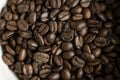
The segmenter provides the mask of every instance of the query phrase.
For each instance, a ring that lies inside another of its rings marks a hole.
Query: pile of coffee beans
[[[2,45],[3,53],[2,59],[17,76],[21,80],[120,80],[120,4],[119,0],[8,0],[7,5],[3,9],[0,15],[0,44]]]

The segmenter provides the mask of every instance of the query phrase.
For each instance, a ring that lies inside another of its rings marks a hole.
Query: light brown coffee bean
[[[31,64],[24,64],[23,69],[23,73],[26,75],[31,76],[33,73],[33,68]]]
[[[40,52],[36,52],[35,54],[34,52],[34,60],[37,62],[41,64],[43,63],[47,63],[49,60],[49,55],[45,53]]]
[[[81,0],[80,3],[83,8],[89,7],[91,3],[91,0]]]
[[[88,19],[91,18],[91,12],[89,8],[85,8],[83,11],[83,13],[84,19]]]
[[[48,21],[48,14],[50,13],[47,12],[43,12],[45,13],[42,13],[40,19],[42,19],[40,20],[44,22]]]
[[[7,53],[5,53],[2,57],[3,61],[8,65],[12,65],[14,63],[14,59],[13,56]]]
[[[8,21],[10,21],[12,18],[12,13],[10,12],[6,12],[4,15],[4,19]]]

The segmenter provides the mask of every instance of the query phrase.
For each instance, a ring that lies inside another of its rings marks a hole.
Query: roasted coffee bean
[[[93,54],[89,53],[82,53],[81,56],[84,60],[90,61],[94,61],[95,60],[95,56]]]
[[[32,33],[29,29],[28,31],[18,31],[18,33],[21,37],[26,38],[31,38],[32,37]]]
[[[70,63],[68,61],[64,60],[63,62],[64,68],[69,69],[67,70],[71,71],[72,67]]]
[[[93,72],[94,71],[94,67],[86,65],[84,68],[84,72],[89,74]]]
[[[27,52],[26,49],[22,48],[19,53],[19,61],[21,61],[25,60],[26,56],[27,56]]]
[[[52,8],[60,8],[62,3],[62,0],[51,0],[49,1]]]
[[[39,25],[38,31],[41,35],[45,35],[49,30],[49,26],[47,24],[41,23],[40,27]]]
[[[7,53],[5,53],[2,57],[3,61],[8,65],[12,65],[14,62],[15,61],[13,56]]]
[[[34,73],[37,74],[39,69],[39,65],[40,66],[38,62],[33,62],[32,64]]]
[[[43,12],[45,13],[42,13],[40,19],[42,19],[40,20],[44,22],[48,21],[48,14],[50,13],[47,12]]]
[[[14,50],[8,45],[6,45],[5,48],[8,53],[12,55],[15,55],[16,54]]]
[[[68,0],[70,1],[67,0],[66,3],[67,6],[71,7],[75,7],[79,2],[79,0]]]
[[[51,48],[50,46],[41,46],[43,47],[39,47],[39,51],[42,52],[48,52],[52,49]]]
[[[40,80],[40,77],[38,76],[33,76],[33,77],[29,79],[31,80]]]
[[[50,30],[52,33],[56,33],[57,31],[58,26],[56,21],[50,21],[49,24]]]
[[[77,67],[81,67],[80,68],[84,67],[85,63],[84,60],[83,60],[80,58],[76,56],[72,58],[72,64]]]
[[[36,22],[36,17],[37,17],[35,12],[31,12],[29,16],[29,22],[32,24]]]
[[[31,76],[33,73],[33,68],[31,64],[24,64],[23,68],[23,72],[26,76],[27,75]]]
[[[86,35],[88,31],[88,27],[83,27],[83,29],[82,27],[80,31],[78,31],[78,34],[82,35],[80,36],[85,36]]]
[[[57,15],[60,11],[59,9],[56,9],[52,11],[49,16],[52,20],[55,20]]]
[[[40,44],[38,45],[43,46],[44,45],[44,41],[42,35],[36,31],[34,33],[35,40]]]
[[[7,11],[4,15],[4,19],[8,21],[12,19],[12,13],[8,12]]]
[[[46,38],[48,42],[48,43],[53,44],[56,38],[56,35],[53,33],[49,33],[46,37]]]
[[[83,70],[84,69],[80,68],[77,73],[77,77],[78,79],[82,78],[83,74]]]
[[[91,50],[89,45],[87,44],[85,44],[83,48],[84,52],[89,53],[91,53]]]
[[[24,4],[21,4],[17,6],[17,11],[20,13],[24,13],[28,11],[29,8],[30,7]]]
[[[82,20],[83,19],[83,15],[81,14],[75,14],[72,18],[73,21]]]
[[[36,52],[35,54],[34,52],[34,60],[37,62],[41,64],[43,63],[47,63],[49,60],[49,55],[45,53],[40,52]]]
[[[101,54],[101,49],[100,48],[96,48],[91,52],[93,53],[95,57],[99,57]]]
[[[71,16],[69,11],[63,11],[59,13],[58,16],[59,20],[64,21],[68,20],[70,17]]]
[[[70,42],[63,42],[61,46],[64,51],[74,50],[73,49],[73,44]]]
[[[55,55],[53,59],[55,60],[53,61],[57,64],[55,65],[61,66],[63,64],[63,60],[61,56]]]
[[[88,34],[87,36],[86,34],[85,41],[87,43],[91,43],[96,37],[96,35],[94,34]]]
[[[5,32],[2,36],[2,39],[5,40],[6,40],[13,36],[14,34],[14,32],[10,31]]]
[[[16,42],[14,38],[10,38],[10,44],[12,48],[15,48],[16,46]]]
[[[28,47],[33,50],[37,48],[38,46],[37,42],[33,40],[29,40],[28,43]]]
[[[84,38],[80,36],[76,36],[75,40],[75,44],[76,48],[81,49],[84,43],[83,39]]]
[[[82,7],[78,5],[72,8],[74,9],[71,9],[71,13],[76,14],[78,14],[82,12]]]
[[[71,78],[71,74],[69,70],[67,69],[63,69],[61,72],[61,76],[63,80],[70,80]]]
[[[83,15],[85,19],[89,19],[91,16],[91,12],[89,8],[85,8],[83,11]]]
[[[60,74],[58,73],[53,73],[49,75],[49,80],[59,80],[60,78]]]
[[[35,10],[35,1],[31,1],[29,7],[30,5],[30,10],[31,12]]]
[[[46,77],[50,74],[51,70],[51,66],[49,65],[43,65],[41,71],[40,69],[39,75],[41,78],[45,78]]]
[[[20,19],[17,24],[19,29],[23,31],[27,31],[29,28],[28,24],[25,20],[21,19]]]
[[[5,24],[6,24],[5,20],[0,20],[0,30],[3,30],[5,28]]]
[[[24,63],[22,62],[18,62],[14,64],[16,65],[15,66],[14,69],[15,67],[14,72],[17,73],[22,73],[24,71],[22,71]]]
[[[83,8],[89,7],[91,3],[91,0],[81,0],[80,3]]]
[[[74,51],[67,51],[62,53],[62,57],[67,60],[71,59],[75,54]]]
[[[13,31],[17,30],[17,25],[15,21],[9,21],[8,23],[7,21],[6,27],[8,30]]]

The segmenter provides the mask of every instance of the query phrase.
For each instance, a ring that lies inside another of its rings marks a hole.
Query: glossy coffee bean
[[[67,51],[62,53],[62,57],[67,60],[71,59],[75,54],[74,51]]]
[[[49,80],[59,80],[60,76],[60,74],[58,73],[53,73],[49,75]]]
[[[31,64],[25,64],[23,67],[23,73],[26,75],[32,75],[33,73],[33,68]]]
[[[61,72],[61,76],[63,80],[70,80],[71,79],[71,75],[69,70],[67,69],[63,69]]]
[[[70,42],[63,42],[61,46],[64,51],[74,50],[73,49],[73,44]]]

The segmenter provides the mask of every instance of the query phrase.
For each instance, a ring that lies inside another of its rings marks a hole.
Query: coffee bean
[[[34,60],[37,62],[41,64],[43,63],[47,63],[49,60],[49,55],[45,53],[40,52],[36,52],[35,54],[34,52]]]
[[[45,45],[44,44],[44,41],[42,35],[40,34],[36,31],[34,32],[34,36],[36,40],[39,44],[41,46]]]
[[[18,13],[23,13],[27,12],[29,7],[28,6],[24,4],[21,4],[17,6],[17,9]]]
[[[29,22],[32,24],[36,22],[36,13],[35,12],[31,12],[29,16]]]
[[[8,65],[12,65],[13,64],[15,60],[14,60],[13,56],[7,53],[5,53],[2,57],[3,61]]]
[[[57,32],[57,28],[58,26],[56,21],[50,21],[49,24],[50,30],[52,33],[56,33]]]
[[[85,63],[82,59],[76,56],[72,58],[72,64],[77,67],[82,67],[80,68],[84,67]]]
[[[70,1],[66,1],[66,5],[70,7],[75,7],[79,2],[79,0],[68,0]]]
[[[49,43],[52,44],[53,44],[56,38],[56,35],[53,33],[49,33],[46,37],[48,38],[46,38]]]
[[[21,37],[26,38],[31,38],[32,37],[32,33],[29,29],[28,31],[18,31],[18,33]]]
[[[57,19],[56,18],[56,17],[60,11],[59,9],[55,9],[50,13],[49,17],[53,20]]]
[[[95,57],[99,57],[101,53],[101,49],[100,48],[96,48],[92,51]]]
[[[75,14],[72,18],[73,21],[82,20],[83,19],[83,15],[81,14]]]
[[[38,76],[34,76],[29,80],[40,80],[40,77]]]
[[[71,75],[69,70],[67,69],[63,69],[61,72],[61,76],[63,80],[70,80],[71,79]]]
[[[41,21],[45,22],[48,21],[48,14],[50,13],[47,12],[45,12],[41,14],[41,19],[40,17]]]
[[[5,20],[0,20],[0,30],[3,30],[5,28],[5,24],[6,24]]]
[[[33,68],[31,64],[24,64],[23,68],[23,72],[26,76],[27,75],[31,76],[33,73]]]
[[[89,53],[91,53],[91,50],[89,45],[87,44],[85,44],[83,48],[84,52]]]
[[[9,21],[8,23],[7,21],[6,27],[8,30],[13,31],[17,30],[17,25],[15,21]]]
[[[68,61],[64,60],[63,63],[64,67],[70,71],[71,71],[72,67],[70,63]]]
[[[55,63],[57,64],[55,65],[61,66],[63,64],[63,60],[61,56],[55,55],[57,56],[53,56],[55,57],[53,58]]]
[[[64,51],[74,50],[73,49],[73,44],[70,42],[63,42],[61,46]]]
[[[24,48],[20,50],[19,55],[19,61],[21,61],[25,60],[25,59],[27,55],[26,48],[25,50]]]
[[[41,46],[43,47],[39,47],[39,51],[42,52],[48,52],[52,49],[51,48],[50,46]]]
[[[12,55],[15,55],[16,54],[14,50],[8,45],[6,45],[5,48],[8,53]]]
[[[75,54],[73,51],[67,51],[62,53],[62,57],[67,60],[71,59]]]
[[[40,69],[39,75],[41,78],[45,78],[46,77],[50,74],[51,70],[51,66],[47,65],[43,65],[41,71]]]
[[[49,30],[49,26],[47,24],[41,23],[40,27],[39,25],[38,31],[41,35],[45,35]]]
[[[74,9],[71,9],[71,13],[76,14],[78,14],[82,12],[82,7],[78,5],[72,8]]]
[[[16,42],[14,38],[10,38],[10,44],[12,48],[15,48],[16,46]]]
[[[35,1],[31,1],[30,4],[30,10],[31,12],[35,10]]]
[[[91,5],[91,0],[81,0],[80,3],[82,7],[85,7],[83,8],[89,7],[90,3]]]
[[[29,40],[28,43],[28,47],[32,50],[36,49],[38,46],[37,42],[33,40]]]
[[[95,60],[95,56],[93,54],[89,53],[82,53],[81,56],[84,60],[93,61]]]
[[[17,24],[19,29],[23,31],[27,31],[29,28],[28,24],[25,20],[21,19],[20,19]]]
[[[52,8],[60,8],[61,6],[62,0],[50,0],[50,4]]]
[[[80,68],[77,73],[77,77],[78,79],[82,78],[83,74],[83,70],[84,69]]]
[[[59,13],[58,16],[59,20],[64,21],[68,20],[70,17],[70,12],[68,11],[63,11]]]
[[[85,8],[83,11],[83,15],[85,19],[89,19],[91,16],[91,12],[89,8]]]
[[[88,34],[87,36],[86,34],[85,41],[87,43],[91,43],[96,37],[96,35],[94,34]]]
[[[85,73],[88,73],[89,74],[93,72],[94,70],[95,69],[91,66],[87,66],[87,64],[84,68]]]
[[[14,34],[14,32],[9,31],[5,32],[2,36],[2,39],[5,40],[6,40],[13,36]]]
[[[80,49],[83,45],[84,43],[83,38],[80,36],[76,36],[75,40],[75,44],[76,48]]]
[[[8,12],[7,11],[4,15],[4,19],[8,21],[10,21],[12,18],[12,13]]]
[[[83,27],[83,29],[82,27],[80,31],[78,31],[78,34],[82,35],[80,36],[85,36],[86,35],[88,31],[88,27]]]
[[[49,80],[59,80],[60,76],[60,74],[58,73],[53,73],[49,75]]]
[[[24,63],[22,62],[18,62],[14,64],[16,65],[15,66],[14,69],[15,67],[14,72],[17,73],[23,73],[23,70],[22,70]]]

